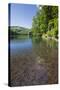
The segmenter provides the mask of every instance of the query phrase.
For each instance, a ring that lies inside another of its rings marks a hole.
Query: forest
[[[36,14],[33,18],[32,23],[32,35],[35,36],[48,37],[52,37],[58,39],[58,6],[44,6],[46,5],[42,6],[40,5],[38,8],[38,10]]]

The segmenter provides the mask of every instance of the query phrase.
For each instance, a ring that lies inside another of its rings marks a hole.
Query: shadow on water
[[[14,85],[19,86],[20,84],[20,86],[24,85],[22,86],[29,85],[37,85],[50,84],[54,84],[58,83],[58,51],[57,44],[58,46],[57,42],[56,42],[53,40],[43,40],[39,37],[35,37],[31,38],[27,37],[28,38],[23,38],[15,39],[11,40],[10,44],[10,48],[11,52],[10,51],[11,56],[10,54],[11,58],[11,68],[10,66],[11,70],[11,86],[16,86]]]

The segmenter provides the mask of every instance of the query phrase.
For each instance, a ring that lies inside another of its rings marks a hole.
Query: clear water
[[[10,60],[11,68],[10,66],[11,74],[11,86],[20,86],[24,85],[22,86],[29,85],[37,85],[50,84],[54,84],[58,83],[58,43],[56,41],[52,40],[45,40],[45,39],[43,40],[37,37],[33,37],[35,38],[24,38],[14,39],[10,41]]]

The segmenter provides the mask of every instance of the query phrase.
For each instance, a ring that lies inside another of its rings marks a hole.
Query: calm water
[[[50,84],[54,84],[58,83],[58,43],[56,41],[52,40],[43,40],[39,38],[35,37],[37,38],[28,38],[14,39],[10,41],[10,57],[11,57],[10,61],[11,67],[10,66],[11,72],[11,86],[16,86],[14,85],[18,86],[21,85],[19,86],[24,85],[37,85]]]

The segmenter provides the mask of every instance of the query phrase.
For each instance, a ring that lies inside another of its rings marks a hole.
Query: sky
[[[20,26],[28,28],[31,28],[32,26],[32,20],[33,16],[35,16],[38,8],[37,7],[36,5],[26,4],[12,4],[14,3],[10,4],[10,26]]]

